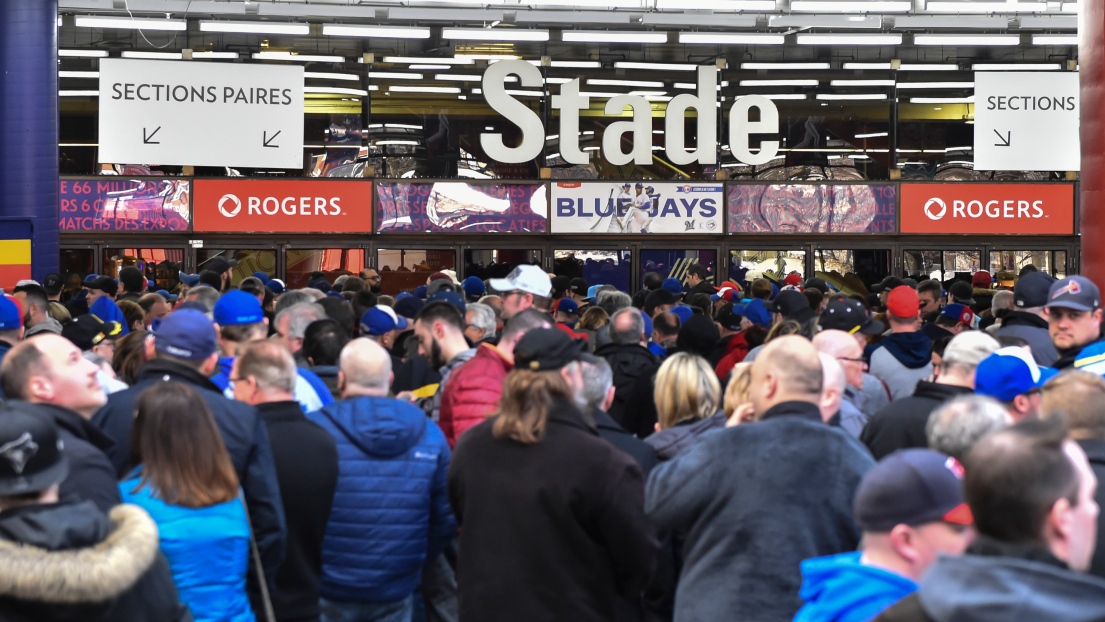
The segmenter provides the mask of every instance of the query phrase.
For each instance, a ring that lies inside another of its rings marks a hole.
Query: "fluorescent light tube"
[[[665,71],[696,71],[698,66],[694,64],[660,63],[618,61],[614,63],[614,68],[619,69],[635,69]]]
[[[286,52],[261,52],[252,54],[252,58],[258,60],[279,60],[305,62],[330,62],[337,63],[344,62],[345,58],[341,56],[331,55],[314,55],[294,54]]]
[[[403,145],[416,146],[420,144],[419,141],[407,140],[381,140],[375,141],[371,144],[378,146],[385,145]]]
[[[467,57],[416,57],[394,56],[387,56],[382,59],[384,63],[402,64],[411,63],[443,64],[447,65],[470,65],[475,63],[474,59]]]
[[[563,42],[635,43],[644,43],[661,44],[666,43],[668,39],[668,32],[640,31],[609,31],[577,30],[566,30],[561,33]]]
[[[59,90],[59,97],[77,97],[81,96],[98,97],[100,91],[96,90]]]
[[[59,57],[90,58],[104,58],[109,56],[108,52],[103,50],[89,50],[67,49],[59,49],[58,52]]]
[[[58,78],[77,78],[84,79],[99,78],[99,71],[67,71],[63,70],[58,72]]]
[[[434,79],[441,80],[452,81],[475,82],[479,82],[483,79],[481,75],[471,74],[437,74]],[[513,75],[507,75],[504,82],[518,82],[518,77]]]
[[[861,79],[842,79],[838,80],[831,80],[829,85],[837,87],[855,87],[860,86],[864,87],[871,86],[893,86],[896,82],[893,80]]]
[[[388,91],[397,92],[420,93],[433,93],[456,94],[461,93],[461,89],[457,87],[416,86],[410,86],[396,85],[388,87]]]
[[[327,87],[305,86],[303,91],[306,93],[344,94],[363,96],[367,96],[367,91],[365,90],[341,87]],[[378,88],[374,85],[367,90],[378,90]]]
[[[760,95],[770,100],[804,100],[808,97],[804,94],[765,94],[767,95]],[[744,96],[739,96],[735,99],[738,99]]]
[[[875,133],[857,134],[855,136],[856,139],[876,138],[883,137],[888,137],[890,133],[886,132],[873,132]]]
[[[444,27],[442,31],[442,39],[459,40],[504,41],[534,41],[543,42],[549,40],[549,31],[541,29],[517,29],[475,28],[462,28]]]
[[[709,10],[732,11],[774,11],[776,7],[776,0],[657,0],[656,8],[660,10]]]
[[[367,74],[370,79],[389,79],[412,80],[419,80],[423,79],[423,74],[419,73],[391,72],[379,72],[371,71]]]
[[[965,89],[974,88],[974,82],[899,82],[897,86],[900,90],[923,89]]]
[[[892,69],[890,62],[882,63],[878,63],[874,62],[870,63],[866,62],[845,62],[843,65],[843,69],[848,70],[888,70]]]
[[[650,88],[664,88],[664,83],[660,81],[642,81],[630,80],[608,79],[587,79],[586,83],[590,85],[605,86],[624,86]]]
[[[323,25],[322,35],[332,36],[372,37],[406,39],[428,39],[431,33],[429,27],[376,26],[347,25],[335,24]]]
[[[905,13],[911,11],[913,3],[909,0],[881,0],[859,1],[833,1],[811,0],[791,0],[791,12],[835,12],[858,13]]]
[[[200,32],[209,32],[260,34],[308,35],[310,31],[310,24],[255,21],[218,21],[200,20],[199,25]]]
[[[901,34],[799,34],[796,41],[800,45],[901,45],[903,38]]]
[[[182,19],[132,18],[97,16],[81,16],[77,15],[73,24],[78,27],[112,29],[151,30],[174,31],[185,31],[187,27],[187,21]]]
[[[193,51],[192,56],[193,60],[216,60],[221,59],[234,60],[240,57],[238,53],[233,52]]]
[[[746,45],[782,45],[785,41],[785,36],[781,34],[765,34],[725,33],[681,32],[679,36],[679,43],[686,44]]]
[[[180,60],[183,56],[181,52],[157,52],[135,51],[125,51],[121,53],[122,58],[141,59],[168,60]]]
[[[452,68],[448,65],[419,64],[411,64],[408,68],[412,70],[431,71],[448,70]]]
[[[517,60],[521,58],[520,56],[511,54],[473,54],[457,54],[456,57],[461,58],[467,58],[473,60],[484,60],[489,62],[489,64],[503,60]]]
[[[1016,64],[987,64],[974,64],[971,68],[975,71],[1058,71],[1062,69],[1062,65],[1057,63]]]
[[[968,97],[950,98],[928,97],[915,97],[909,99],[910,103],[927,104],[965,104],[974,103],[974,96]]]
[[[556,68],[601,68],[602,66],[601,62],[597,61],[563,61],[551,60],[551,67]]]
[[[976,14],[1042,12],[1047,10],[1047,2],[997,2],[977,1],[965,2],[937,1],[929,0],[925,7],[928,12],[941,13]]]
[[[899,68],[900,71],[956,71],[960,69],[957,64],[902,64]]]
[[[789,69],[796,70],[815,70],[830,69],[830,63],[825,62],[799,63],[801,62],[789,63],[761,62],[746,62],[741,64],[741,69],[760,70],[785,70]]]
[[[304,77],[308,79],[324,79],[348,81],[359,81],[360,77],[354,74],[338,73],[312,72],[305,72]]]
[[[822,100],[886,100],[888,95],[882,94],[839,94],[833,93],[831,94],[817,94],[815,99]]]
[[[1014,35],[951,34],[915,34],[914,39],[914,45],[951,46],[1015,46],[1020,44],[1020,35]]]
[[[784,79],[774,80],[768,79],[764,80],[758,79],[741,80],[738,86],[747,87],[774,86],[817,86],[821,81],[814,79],[802,79],[788,80]]]
[[[1079,45],[1079,35],[1033,35],[1032,40],[1033,45],[1048,45],[1075,46]]]

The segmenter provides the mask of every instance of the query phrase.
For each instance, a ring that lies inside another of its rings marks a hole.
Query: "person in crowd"
[[[862,355],[862,348],[853,334],[838,329],[824,328],[813,338],[812,343],[817,351],[832,356],[840,365],[844,373],[846,385],[843,389],[841,412],[842,418],[847,414],[848,426],[858,425],[860,431],[870,418],[859,405],[870,403],[864,391],[867,365]],[[890,401],[879,384],[878,388],[880,393],[875,394],[884,397],[884,405]],[[858,430],[852,436],[859,436]],[[851,427],[845,427],[851,432]],[[830,305],[837,305],[833,301]],[[858,301],[852,301],[859,305]]]
[[[1105,380],[1099,375],[1081,371],[1071,370],[1061,374],[1044,386],[1040,414],[1042,418],[1059,418],[1068,425],[1070,436],[1084,452],[1094,473],[1098,478],[1105,477]],[[1105,579],[1105,538],[1097,537],[1089,573]],[[1105,502],[1105,488],[1099,484],[1094,493],[1094,498],[1099,506]],[[1098,514],[1098,534],[1105,534],[1105,514]]]
[[[579,308],[577,303],[571,298],[561,298],[553,304],[553,316],[557,329],[562,326],[571,332],[570,336],[575,333],[573,330],[578,321],[579,315]]]
[[[633,296],[633,307],[642,308],[645,306],[645,300],[650,293],[661,289],[664,279],[660,274],[654,271],[649,271],[644,274],[642,280],[643,288]],[[583,279],[579,279],[583,286],[578,294],[581,299],[585,297],[588,285]]]
[[[583,309],[586,304],[587,293],[590,286],[586,280],[580,277],[570,279],[568,293],[568,297],[575,301],[580,309]]]
[[[409,620],[413,606],[413,594],[420,581],[424,563],[437,558],[457,531],[447,497],[446,475],[450,459],[450,449],[440,429],[419,408],[408,402],[387,397],[392,375],[390,356],[379,344],[363,337],[348,342],[340,357],[341,400],[307,416],[323,428],[336,440],[339,466],[337,484],[322,546],[321,606],[322,622],[341,622],[347,620]]]
[[[495,295],[487,295],[480,298],[478,302],[481,304],[485,304],[493,309],[496,315],[497,329],[501,330],[506,321],[502,318],[503,306],[503,300],[501,296]]]
[[[1003,319],[1001,327],[996,330],[996,336],[1017,336],[1028,342],[1032,354],[1038,365],[1045,366],[1053,366],[1058,359],[1058,354],[1049,334],[1049,317],[1046,310],[1049,290],[1055,279],[1046,273],[1032,272],[1018,279],[1014,288],[1014,309]]]
[[[609,332],[612,343],[596,348],[595,355],[605,359],[613,371],[615,390],[615,399],[607,413],[619,424],[624,422],[623,412],[634,385],[641,374],[654,368],[658,361],[645,345],[648,341],[648,336],[644,332],[644,321],[640,312],[635,308],[627,307],[618,310],[612,315]]]
[[[356,294],[355,293],[368,290],[368,286],[366,281],[358,276],[352,275],[347,275],[341,286],[341,291],[343,294],[347,292]]]
[[[263,421],[253,407],[226,397],[210,379],[217,367],[218,355],[214,323],[196,309],[180,309],[165,317],[156,333],[146,339],[146,362],[139,368],[136,381],[129,389],[112,394],[93,418],[93,422],[115,443],[107,452],[117,475],[123,477],[133,468],[128,451],[138,396],[148,389],[159,387],[169,380],[189,385],[199,393],[212,413],[242,489],[266,576],[271,581],[284,555],[285,523],[270,443]]]
[[[947,288],[948,294],[948,304],[953,304],[957,303],[972,307],[976,304],[973,294],[974,291],[972,285],[966,281],[956,280]]]
[[[579,362],[582,344],[554,328],[529,330],[514,347],[514,367],[503,384],[502,407],[497,416],[470,429],[458,443],[449,472],[449,496],[461,529],[458,574],[461,621],[574,620],[611,620],[619,597],[635,601],[652,573],[658,544],[654,530],[643,512],[644,479],[640,468],[631,457],[603,440],[575,404],[584,387]]]
[[[464,336],[473,344],[478,346],[481,342],[494,343],[497,339],[497,324],[494,310],[488,305],[474,302],[467,304],[465,314],[465,327]]]
[[[779,293],[775,298],[766,305],[767,310],[773,313],[773,324],[779,324],[786,320],[793,320],[800,323],[806,322],[816,317],[816,313],[810,308],[809,300],[798,291],[794,290],[786,290]]]
[[[504,322],[509,321],[513,316],[522,311],[531,308],[535,308],[546,313],[550,312],[552,283],[550,277],[539,266],[524,264],[517,267],[505,278],[489,279],[489,286],[496,291],[501,293],[502,307],[501,316]]]
[[[128,301],[137,302],[146,291],[148,286],[147,280],[139,268],[132,266],[127,266],[119,270],[118,277],[118,281],[121,291],[118,295],[116,301]]]
[[[140,305],[133,300],[119,300],[117,305],[124,318],[124,323],[128,330],[128,334],[131,331],[142,331],[146,329],[146,318],[145,313]]]
[[[840,427],[853,437],[858,438],[867,422],[868,418],[844,397],[848,387],[848,378],[841,362],[833,355],[819,351],[823,375],[821,399],[819,405],[823,417],[829,425]]]
[[[863,533],[863,550],[806,560],[800,564],[804,579],[800,594],[805,604],[794,618],[794,622],[867,622],[898,601],[917,590],[919,580],[940,555],[956,556],[963,553],[973,537],[971,512],[965,503],[962,488],[963,468],[956,460],[928,449],[907,449],[888,456],[866,473],[857,489],[854,504],[855,521]]]
[[[251,622],[255,619],[246,590],[246,580],[250,554],[250,525],[239,492],[238,480],[226,450],[219,441],[219,432],[206,403],[196,390],[185,384],[171,381],[142,392],[138,398],[130,450],[135,469],[118,485],[124,501],[145,509],[157,525],[161,548],[167,558],[182,601],[188,606],[197,621]]]
[[[926,426],[926,435],[930,449],[952,457],[962,462],[969,451],[979,439],[990,433],[1007,427],[1013,424],[1013,419],[1004,406],[992,398],[981,395],[963,395],[947,402],[932,413]]]
[[[375,342],[388,351],[393,361],[393,369],[402,364],[402,357],[394,353],[393,348],[400,333],[408,329],[410,324],[406,318],[397,314],[391,306],[378,304],[367,310],[360,320],[360,335]]]
[[[372,293],[379,295],[382,291],[382,279],[378,270],[372,267],[367,267],[360,271],[358,276],[367,284]]]
[[[468,276],[461,284],[467,303],[475,303],[486,294],[486,287],[482,280],[476,276]]]
[[[1050,336],[1059,357],[1054,364],[1054,368],[1061,369],[1076,366],[1076,361],[1084,348],[1101,340],[1102,309],[1100,292],[1097,286],[1086,277],[1075,275],[1054,282],[1049,289],[1046,306]]]
[[[769,343],[752,366],[750,396],[756,420],[703,436],[688,452],[655,468],[647,483],[646,510],[659,529],[685,532],[684,564],[675,595],[675,620],[688,622],[742,619],[782,620],[792,618],[801,606],[799,562],[806,559],[855,550],[860,538],[850,507],[857,485],[874,463],[861,444],[838,428],[825,425],[819,407],[823,376],[817,351],[803,337],[784,336]]]
[[[431,368],[436,369],[440,376],[440,380],[433,394],[422,406],[434,422],[439,422],[443,389],[447,384],[450,376],[458,367],[472,359],[476,353],[476,349],[470,346],[464,336],[464,302],[460,295],[454,292],[439,292],[430,298],[430,302],[419,312],[414,322],[414,330],[419,346],[419,353],[427,357]]]
[[[94,356],[110,362],[114,359],[116,343],[122,333],[122,326],[116,322],[104,322],[93,314],[81,316],[65,325],[62,331],[61,336],[70,341],[84,353],[85,357],[95,362]],[[100,368],[97,374],[97,379],[106,393],[110,394],[127,388],[127,384],[116,379],[116,375]]]
[[[607,411],[613,402],[616,390],[613,383],[613,372],[608,362],[600,357],[585,353],[581,357],[581,372],[583,380],[582,396],[587,401],[587,410],[584,414],[592,419],[600,436],[636,460],[646,478],[658,461],[656,450],[627,431],[611,418]]]
[[[999,348],[998,342],[988,334],[978,331],[970,331],[952,338],[943,354],[938,374],[933,381],[922,380],[918,384],[912,396],[896,401],[879,411],[871,419],[859,437],[877,460],[899,449],[927,446],[926,425],[932,412],[945,402],[957,396],[974,393],[977,367],[983,360]]]
[[[104,275],[98,277],[87,285],[88,294],[86,299],[89,308],[101,297],[107,297],[114,302],[118,289],[118,285],[114,278]],[[73,314],[75,316],[81,314]]]
[[[264,421],[271,444],[287,527],[286,556],[275,577],[275,590],[271,595],[277,621],[319,620],[319,582],[322,560],[322,544],[339,475],[336,441],[327,431],[307,419],[293,395],[297,376],[294,360],[281,344],[267,341],[252,343],[245,347],[235,361],[232,374],[235,399],[255,407]]]
[[[983,437],[968,454],[965,465],[964,492],[978,536],[961,557],[939,556],[920,582],[920,588],[875,618],[879,622],[900,622],[952,620],[995,621],[1013,618],[1020,620],[1061,620],[1075,622],[1105,619],[1105,580],[1085,574],[1093,557],[1099,508],[1093,497],[1097,481],[1082,449],[1068,437],[1060,421],[1033,419]]]
[[[704,433],[725,426],[726,418],[721,407],[722,396],[720,384],[712,368],[703,358],[687,352],[680,352],[666,358],[656,374],[654,396],[658,417],[657,432],[644,441],[653,448],[661,461],[670,460],[693,446]]]
[[[721,337],[717,345],[708,360],[712,368],[716,368],[723,358],[735,350],[742,348],[747,348],[747,341],[742,331],[743,317],[740,313],[741,308],[736,307],[732,302],[725,302],[713,316]]]
[[[507,323],[497,344],[482,344],[477,347],[475,355],[452,373],[443,391],[439,419],[439,423],[450,445],[454,447],[461,435],[470,428],[480,423],[499,409],[504,380],[514,366],[513,350],[519,339],[531,330],[552,327],[551,317],[536,310],[527,310],[518,314]]]
[[[282,311],[296,305],[306,303],[314,303],[320,298],[310,293],[305,289],[299,289],[297,290],[289,290],[279,295],[274,308],[275,315],[279,316]]]
[[[709,295],[716,293],[716,288],[709,282],[710,278],[709,272],[706,266],[698,263],[693,263],[688,268],[686,274],[686,281],[689,288],[687,295],[698,293],[703,293]]]
[[[980,329],[985,330],[994,334],[1000,327],[1007,315],[1015,309],[1015,297],[1013,292],[1008,290],[1001,290],[995,292],[992,299],[990,310],[990,315],[981,318],[979,324]]]
[[[169,301],[164,297],[157,293],[149,293],[139,298],[137,302],[144,312],[147,320],[147,326],[152,325],[154,321],[161,319],[168,315],[172,309]]]
[[[305,331],[302,351],[310,367],[310,371],[318,377],[325,385],[333,399],[337,399],[339,394],[338,387],[338,362],[341,351],[351,338],[350,331],[344,329],[330,318],[311,322]]]
[[[322,306],[328,319],[335,321],[343,333],[351,337],[355,335],[359,319],[354,317],[351,304],[343,298],[333,295],[329,295],[316,303]]]
[[[729,376],[724,395],[723,406],[726,419],[726,427],[731,427],[745,423],[755,422],[755,414],[751,398],[751,369],[752,363],[746,363],[742,362],[735,365]]]
[[[931,319],[928,319],[933,316],[942,308],[944,295],[943,286],[938,280],[932,279],[921,280],[917,287],[919,303],[919,312],[922,318],[926,319],[926,326],[930,325]]]
[[[770,312],[765,308],[763,299],[755,298],[743,305],[741,326],[742,330],[736,339],[730,342],[728,352],[714,368],[719,378],[726,378],[733,366],[740,362],[744,362],[754,349],[757,353],[765,342],[768,332],[771,327],[772,319]]]
[[[236,261],[233,265],[230,260],[220,255],[213,257],[201,264],[201,269],[200,275],[202,280],[204,270],[214,273],[218,280],[210,284],[220,293],[228,291],[232,288],[232,270]]]
[[[275,318],[275,333],[278,338],[283,341],[293,355],[297,357],[297,365],[302,366],[306,365],[306,361],[302,360],[300,354],[303,344],[303,338],[307,327],[313,322],[327,317],[323,308],[319,305],[313,302],[294,304],[283,309],[279,308],[283,295],[277,304],[278,308]]]
[[[975,392],[980,395],[991,397],[1004,404],[1015,422],[1038,416],[1038,412],[1042,397],[1041,388],[1058,373],[1055,369],[1039,367],[1028,350],[1022,347],[1011,346],[998,349],[979,364],[976,371]]]
[[[45,289],[38,285],[32,283],[16,287],[13,291],[13,297],[19,300],[23,311],[23,323],[26,338],[42,332],[47,332],[60,335],[62,327],[58,321],[50,316],[50,304]]]
[[[887,308],[889,295],[892,290],[905,285],[904,281],[899,277],[892,275],[888,275],[879,283],[871,287],[870,290],[873,293],[878,294],[878,300],[879,306],[884,310]]]
[[[111,364],[116,373],[116,377],[122,382],[129,386],[136,382],[138,368],[145,362],[145,341],[150,333],[146,331],[136,331],[116,340],[114,352]]]
[[[50,419],[16,411],[6,411],[0,418],[0,556],[5,561],[0,567],[0,619],[11,621],[59,622],[75,620],[86,622],[113,622],[119,620],[160,620],[168,622],[184,622],[194,619],[182,603],[165,557],[159,551],[158,528],[143,509],[130,505],[116,505],[108,514],[90,501],[65,500],[59,493],[59,485],[73,469],[73,454]]]
[[[870,373],[884,383],[890,392],[892,401],[911,396],[918,383],[932,375],[931,353],[932,341],[919,330],[919,301],[916,291],[903,284],[891,290],[887,297],[887,319],[891,333],[865,351],[870,367]]]
[[[649,292],[644,300],[643,309],[647,315],[654,318],[656,314],[670,311],[671,307],[679,302],[679,297],[666,289],[660,288],[653,291]]]
[[[947,337],[953,337],[965,331],[977,328],[978,318],[970,308],[959,303],[951,303],[942,309],[928,331],[922,331],[933,341]]]
[[[680,319],[671,312],[662,312],[657,314],[652,318],[653,324],[653,331],[648,346],[649,351],[659,360],[666,356],[669,350],[675,347],[681,325]]]
[[[185,303],[196,303],[200,305],[205,309],[205,313],[209,315],[213,312],[214,307],[221,295],[217,289],[209,286],[198,286],[189,290],[188,294],[184,298]]]

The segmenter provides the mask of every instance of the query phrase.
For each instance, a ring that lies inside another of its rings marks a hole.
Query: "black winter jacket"
[[[630,396],[634,385],[643,374],[656,366],[658,362],[655,356],[646,348],[638,344],[617,344],[611,343],[600,347],[595,351],[595,355],[604,358],[609,364],[612,370],[615,390],[615,398],[609,410],[609,414],[615,421],[624,426],[625,419],[624,415],[626,403]]]
[[[920,381],[910,397],[897,400],[886,406],[872,416],[860,435],[860,439],[868,448],[875,459],[879,460],[899,449],[928,447],[926,427],[930,415],[944,403],[956,397],[973,393],[971,388],[924,381]]]

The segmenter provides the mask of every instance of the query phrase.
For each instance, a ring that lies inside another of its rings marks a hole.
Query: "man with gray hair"
[[[848,385],[844,368],[833,355],[819,351],[818,355],[821,361],[822,373],[822,388],[820,406],[822,417],[828,424],[840,427],[854,438],[858,438],[867,421],[867,417],[854,406],[849,400],[845,399],[845,392]]]
[[[1001,346],[996,339],[982,331],[967,331],[954,337],[946,348],[940,365],[932,381],[919,381],[912,395],[895,401],[875,414],[864,429],[860,439],[869,449],[874,457],[879,460],[899,449],[928,447],[926,428],[931,413],[944,403],[954,398],[974,392],[976,369],[981,362]]]
[[[465,327],[464,334],[476,347],[482,342],[492,342],[497,334],[497,324],[495,310],[487,304],[475,303],[470,303],[466,306],[465,319]]]
[[[316,302],[317,298],[303,290],[292,290],[284,293],[278,297],[273,311],[277,314],[286,309],[299,304]]]
[[[599,435],[637,461],[646,477],[658,461],[655,449],[626,430],[607,413],[615,398],[615,389],[611,367],[604,358],[584,353],[581,360],[581,370],[583,381],[582,397],[586,404],[581,410],[592,417]]]
[[[212,317],[213,310],[221,295],[220,291],[208,286],[198,286],[190,289],[184,300],[187,303],[195,302],[203,306],[208,317]]]
[[[338,444],[339,472],[331,513],[322,546],[321,609],[323,619],[410,619],[413,608],[413,593],[420,583],[425,561],[437,559],[456,532],[456,523],[448,500],[446,476],[451,453],[443,432],[418,407],[406,401],[387,397],[392,378],[391,357],[379,344],[365,337],[351,340],[342,351],[339,363],[340,401],[309,414],[308,418],[326,429]]]
[[[298,356],[303,345],[303,340],[307,327],[313,322],[327,317],[326,313],[322,306],[313,302],[296,304],[278,311],[275,317],[275,330],[277,339],[284,343],[293,356],[297,356],[297,364],[307,367],[306,361],[299,361]]]
[[[294,394],[298,375],[294,360],[281,343],[270,340],[250,343],[240,350],[231,372],[235,399],[254,406],[260,415],[268,432],[287,526],[287,553],[275,576],[276,589],[271,594],[275,615],[281,620],[315,618],[319,616],[319,579],[322,561],[322,543],[338,478],[338,460],[336,444],[328,432],[306,418]]]
[[[624,422],[624,410],[633,388],[642,374],[651,373],[658,366],[658,360],[646,346],[648,337],[645,333],[643,316],[637,309],[627,306],[613,312],[608,326],[611,342],[596,349],[595,355],[606,360],[613,371],[613,381],[615,389],[615,398],[608,410],[610,416],[621,426]]]
[[[971,447],[985,435],[1013,424],[1012,418],[1002,404],[989,397],[978,395],[964,395],[948,402],[933,412],[926,426],[926,435],[930,449],[963,461]]]

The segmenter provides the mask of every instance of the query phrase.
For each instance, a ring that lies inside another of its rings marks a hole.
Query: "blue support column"
[[[48,273],[58,271],[60,262],[58,225],[59,139],[57,0],[0,0],[0,228],[5,220],[26,219],[33,227],[31,261],[34,278],[40,280]]]

